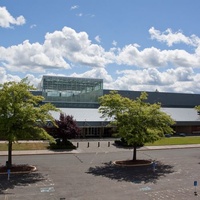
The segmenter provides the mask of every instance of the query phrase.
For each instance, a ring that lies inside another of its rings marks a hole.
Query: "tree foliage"
[[[136,160],[136,146],[144,144],[148,142],[153,142],[163,137],[165,133],[173,133],[171,126],[175,123],[173,119],[165,113],[160,110],[161,106],[159,103],[150,104],[146,102],[148,96],[146,92],[142,92],[140,96],[134,100],[128,99],[130,98],[123,97],[116,92],[111,90],[110,94],[103,96],[99,98],[100,102],[100,106],[99,110],[103,117],[107,119],[107,120],[111,120],[111,124],[115,125],[117,128],[119,136],[125,140],[128,144],[134,147],[134,151],[133,160]]]
[[[52,104],[48,104],[40,105],[40,103],[44,98],[41,96],[34,96],[30,91],[35,89],[32,85],[31,87],[25,78],[19,82],[7,82],[0,86],[0,137],[8,141],[9,143],[9,149],[8,147],[9,154],[8,159],[9,165],[12,165],[11,158],[12,147],[12,143],[21,139],[44,139],[53,140],[53,138],[43,129],[43,125],[49,120],[54,123],[54,119],[49,112],[51,110],[58,111]]]
[[[200,105],[196,105],[198,106],[195,106],[195,108],[197,111],[198,115],[200,115]]]
[[[50,128],[47,131],[55,138],[60,138],[62,142],[60,143],[66,145],[68,139],[76,138],[78,137],[80,133],[80,129],[77,125],[76,121],[73,118],[73,116],[67,115],[63,113],[60,113],[60,117],[59,120],[55,120],[56,127]]]

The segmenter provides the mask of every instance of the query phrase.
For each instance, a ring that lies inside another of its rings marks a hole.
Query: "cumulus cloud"
[[[0,7],[0,27],[7,28],[8,28],[12,27],[12,25],[21,25],[25,24],[26,21],[24,17],[22,16],[17,17],[15,18],[10,14],[6,8],[7,7]]]
[[[15,71],[26,72],[26,71],[39,72],[44,73],[46,68],[58,68],[60,67],[65,68],[69,68],[69,66],[60,55],[55,52],[51,52],[54,50],[50,50],[46,53],[45,50],[44,46],[38,43],[34,43],[32,44],[27,40],[21,44],[9,47],[10,48],[0,48],[0,55],[1,53],[0,59],[4,60],[3,65],[8,69],[11,71]]]
[[[116,59],[117,59],[117,63],[121,65],[126,65],[135,66],[143,68],[165,67],[171,65],[180,67],[184,66],[185,67],[200,67],[200,59],[199,54],[196,53],[192,54],[184,50],[174,49],[176,50],[161,50],[155,47],[147,48],[140,50],[137,46],[133,45],[127,45],[127,46],[120,50],[118,55]]]
[[[74,73],[69,76],[74,77],[81,77],[85,78],[83,77],[88,78],[97,78],[104,79],[102,80],[106,83],[111,83],[113,80],[112,76],[108,74],[109,73],[105,70],[107,69],[101,68],[96,68],[85,72],[81,74]]]
[[[10,74],[9,75],[3,67],[0,67],[0,84],[2,84],[6,82],[13,81],[18,82],[22,79],[20,77],[15,75]]]
[[[127,45],[120,51],[118,56],[117,57],[117,63],[121,65],[123,64],[125,65],[136,66],[144,68],[153,67],[159,67],[166,66],[167,64],[167,59],[165,53],[158,49],[154,47],[148,48],[145,49],[140,51],[136,45]]]
[[[52,33],[47,33],[45,36],[45,40],[43,44],[37,43],[31,43],[27,40],[21,44],[8,47],[9,48],[0,47],[0,60],[7,69],[14,71],[18,71],[25,72],[30,70],[37,72],[44,73],[46,69],[67,69],[71,68],[71,63],[85,66],[98,67],[104,67],[108,64],[113,62],[114,52],[107,52],[100,46],[96,44],[92,44],[88,37],[87,32],[80,32],[78,33],[74,30],[68,27],[64,27],[61,31],[56,31]]]
[[[103,78],[105,88],[155,91],[156,89],[160,91],[189,92],[200,91],[200,86],[199,81],[200,75],[193,70],[199,70],[200,64],[200,51],[199,38],[195,35],[188,37],[180,32],[173,33],[172,31],[162,33],[154,28],[150,28],[150,36],[160,42],[166,42],[169,46],[181,42],[194,47],[194,52],[190,53],[183,49],[170,49],[164,50],[154,47],[150,47],[142,49],[139,44],[129,44],[121,48],[113,47],[106,51],[101,45],[92,43],[87,32],[77,32],[73,29],[68,27],[62,27],[64,28],[50,33],[46,33],[45,38],[43,43],[31,43],[27,40],[20,44],[11,46],[7,48],[0,46],[0,56],[1,74],[2,80],[9,80],[5,70],[9,70],[9,73],[15,71],[25,73],[35,72],[41,74],[47,73],[50,70],[63,70],[63,73],[70,69],[71,76]],[[72,73],[73,69],[78,67],[90,69],[82,74]],[[105,70],[108,66],[112,66],[113,77]],[[32,82],[38,82],[37,78],[29,75]],[[99,35],[96,39],[100,41]],[[18,78],[13,76],[12,78]],[[126,70],[121,70],[126,68]],[[52,71],[57,73],[57,71]]]
[[[121,49],[119,48],[115,49],[111,48],[108,52],[102,46],[92,43],[87,33],[85,32],[77,32],[69,27],[65,27],[60,31],[55,31],[51,33],[47,33],[45,36],[45,40],[43,44],[37,43],[31,43],[27,40],[21,44],[9,47],[9,48],[0,47],[0,60],[3,62],[4,66],[11,70],[15,70],[26,71],[31,70],[43,73],[47,69],[56,69],[63,68],[67,69],[71,68],[71,64],[95,67],[105,67],[109,64],[126,65],[141,68],[155,68],[166,67],[172,65],[175,67],[200,67],[200,47],[198,46],[193,54],[181,49],[167,50],[161,50],[155,47],[146,48],[140,50],[140,46],[137,44],[133,44],[127,45]],[[100,42],[100,37],[97,35],[96,40]]]
[[[31,85],[32,85],[36,88],[38,88],[39,83],[41,82],[42,76],[36,77],[32,74],[26,74],[26,76],[25,76],[28,80],[30,84]]]
[[[149,31],[151,38],[151,39],[155,39],[159,41],[160,42],[165,42],[168,46],[172,46],[174,44],[180,43],[184,43],[188,45],[196,46],[198,45],[200,41],[199,38],[194,35],[192,35],[189,37],[185,36],[181,31],[175,32],[174,32],[170,29],[165,30],[167,31],[162,32],[158,30],[157,30],[153,27],[152,26],[149,30]]]
[[[77,63],[81,65],[89,66],[94,67],[105,67],[107,64],[112,63],[113,56],[114,56],[112,52],[107,52],[100,46],[96,44],[92,44],[86,32],[80,32],[78,33],[74,30],[68,27],[64,27],[61,31],[54,31],[56,32],[46,34],[44,46],[47,47],[47,52],[49,48],[50,48],[60,52],[60,56],[61,55],[67,60],[76,64]]]
[[[161,50],[155,47],[140,49],[141,47],[137,44],[132,44],[124,46],[122,49],[118,48],[111,48],[108,52],[101,46],[97,44],[93,44],[89,38],[88,34],[85,32],[76,32],[75,30],[65,26],[62,30],[46,34],[45,39],[43,44],[37,43],[31,43],[27,40],[18,45],[7,47],[9,48],[0,47],[0,60],[7,69],[14,71],[23,71],[23,72],[31,70],[37,72],[44,73],[48,69],[69,69],[74,65],[88,66],[96,68],[101,67],[105,67],[110,64],[122,65],[141,68],[156,68],[172,66],[175,67],[187,67],[200,68],[200,45],[196,48],[194,53],[190,53],[185,50],[178,49],[170,50]],[[100,37],[98,35],[95,39],[100,41]]]
[[[0,67],[0,84],[2,84],[6,82],[14,81],[16,82],[20,82],[22,78],[27,78],[30,84],[31,85],[32,85],[36,88],[37,88],[39,83],[41,82],[41,77],[43,76],[36,77],[32,74],[27,74],[22,77],[18,76],[19,75],[14,75],[10,74],[2,67]]]
[[[169,69],[163,72],[158,71],[158,69],[152,68],[140,70],[125,70],[117,71],[118,77],[113,81],[108,84],[105,84],[106,88],[110,89],[116,89],[142,91],[155,91],[157,90],[161,92],[167,91],[170,92],[179,92],[186,93],[184,92],[193,93],[198,91],[199,94],[200,89],[200,85],[198,79],[200,76],[200,74],[195,74],[192,68],[188,68],[188,69],[179,67],[181,68],[171,69]],[[194,85],[196,85],[195,88],[194,90]]]

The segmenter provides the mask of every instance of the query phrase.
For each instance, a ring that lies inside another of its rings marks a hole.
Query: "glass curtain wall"
[[[82,103],[96,103],[98,102],[98,98],[103,95],[103,79],[99,79],[77,78],[70,77],[50,76],[43,76],[40,86],[41,91],[42,89],[42,94],[45,98],[45,101],[55,102]]]

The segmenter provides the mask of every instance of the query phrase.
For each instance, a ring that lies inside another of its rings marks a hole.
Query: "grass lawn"
[[[46,150],[49,145],[49,143],[45,142],[38,142],[33,143],[14,143],[13,146],[13,150]],[[7,151],[8,149],[8,145],[5,143],[0,143],[0,151]]]
[[[184,137],[177,137],[163,138],[153,143],[146,143],[145,146],[154,146],[169,145],[180,145],[195,144],[200,144],[200,136],[188,136]]]

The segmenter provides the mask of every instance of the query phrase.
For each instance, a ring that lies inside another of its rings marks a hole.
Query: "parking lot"
[[[67,154],[37,155],[26,156],[28,155],[13,156],[13,163],[18,164],[30,164],[37,167],[37,171],[29,174],[11,174],[9,182],[6,175],[0,175],[0,200],[46,200],[106,200],[128,200],[132,199],[137,200],[155,200],[168,199],[172,200],[183,199],[187,200],[200,199],[200,196],[194,194],[195,190],[200,194],[199,186],[194,187],[194,181],[200,182],[200,175],[199,171],[200,167],[200,148],[190,148],[186,149],[150,150],[138,151],[138,159],[151,159],[156,161],[156,171],[153,172],[152,166],[134,167],[121,167],[113,165],[112,161],[132,158],[132,150],[123,151],[119,150],[114,152],[105,151],[93,152],[87,152]],[[1,163],[5,163],[7,156],[1,156]]]

